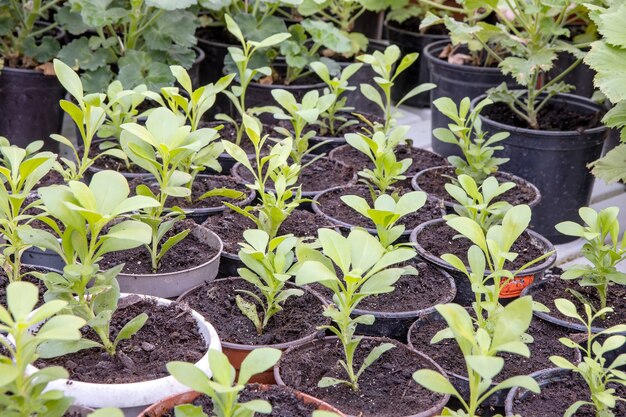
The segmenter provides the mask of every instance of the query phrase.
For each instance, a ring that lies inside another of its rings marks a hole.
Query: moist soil
[[[129,160],[128,166],[125,161],[110,155],[103,155],[99,157],[98,156],[102,151],[99,145],[103,142],[96,142],[90,147],[89,156],[91,159],[98,157],[94,162],[92,167],[102,170],[111,170],[122,173],[143,174],[151,175],[148,172],[139,166],[133,163]],[[117,139],[113,138],[109,138],[105,141],[117,142]]]
[[[542,386],[540,394],[529,393],[523,400],[519,399],[514,400],[513,407],[513,411],[517,414],[526,417],[542,417],[563,416],[568,408],[577,401],[591,401],[589,390],[582,377],[578,375],[572,375],[561,381]],[[585,405],[576,412],[572,417],[596,417],[595,409],[591,406]],[[614,416],[626,416],[626,403],[622,401],[618,401],[616,406],[613,410]],[[616,389],[616,394],[621,398],[626,398],[626,387],[617,384],[612,387]]]
[[[369,205],[373,205],[371,194],[368,188],[361,186],[351,186],[329,191],[319,196],[317,207],[325,214],[339,221],[355,226],[370,228],[376,228],[375,224],[369,219],[363,216],[343,202],[340,197],[346,195],[356,195],[366,199]],[[441,205],[438,201],[431,199],[427,199],[423,207],[417,211],[401,218],[398,223],[406,226],[405,232],[409,232],[416,227],[427,221],[437,219],[442,217],[442,209]],[[413,190],[404,188],[400,190],[400,195]]]
[[[346,378],[346,373],[339,363],[344,357],[343,348],[337,339],[316,342],[307,349],[299,348],[287,355],[283,355],[280,364],[280,376],[286,385],[333,405],[346,414],[364,417],[401,417],[415,414],[433,407],[444,396],[430,392],[413,381],[412,374],[419,369],[432,369],[432,365],[426,362],[422,357],[399,342],[386,338],[362,339],[355,355],[355,370],[359,368],[371,350],[385,342],[393,343],[396,347],[385,353],[364,371],[359,380],[359,392],[355,393],[351,388],[345,385],[323,388],[318,388],[318,383],[323,377]]]
[[[359,310],[379,312],[403,312],[423,310],[438,304],[450,301],[446,297],[451,290],[450,281],[439,269],[425,262],[419,262],[413,261],[407,263],[418,270],[418,275],[404,275],[396,282],[394,291],[379,295],[371,295],[362,300],[358,306]],[[317,283],[311,285],[311,288],[327,300],[332,300],[333,293],[329,289]]]
[[[473,244],[470,240],[462,236],[455,230],[451,228],[444,222],[432,224],[425,228],[417,237],[418,242],[427,253],[440,257],[444,254],[449,253],[456,255],[468,266],[467,253],[469,249]],[[538,243],[534,242],[532,237],[527,233],[522,233],[522,235],[514,242],[510,251],[518,254],[518,257],[512,262],[505,262],[504,269],[516,270],[523,266],[527,263],[543,255],[546,251]],[[460,237],[455,239],[455,235]]]
[[[65,181],[62,175],[58,172],[54,170],[50,170],[37,184],[36,188],[47,187],[45,186],[64,184]]]
[[[445,188],[445,184],[452,183],[452,179],[456,177],[455,171],[453,167],[443,167],[439,169],[427,171],[420,175],[418,183],[419,187],[428,194],[452,203],[454,203],[454,201],[447,192]],[[495,199],[493,202],[501,201],[505,201],[513,205],[529,204],[537,197],[536,193],[528,182],[510,178],[500,172],[496,172],[494,176],[500,184],[507,182],[514,182],[516,186]]]
[[[252,229],[256,228],[255,224],[250,220],[234,212],[228,210],[211,216],[202,224],[217,234],[222,240],[224,247],[224,252],[231,254],[235,254],[240,250],[239,242],[243,242],[243,232],[248,229]],[[292,234],[298,238],[317,237],[317,228],[333,228],[336,226],[323,216],[301,209],[295,209],[280,227],[278,235]]]
[[[601,126],[601,120],[604,115],[603,111],[591,112],[582,112],[573,110],[572,107],[562,103],[554,102],[550,102],[538,113],[539,130],[548,131],[577,131],[581,132],[590,129]],[[483,111],[483,116],[493,121],[520,128],[532,129],[527,122],[514,113],[505,103],[496,103],[486,107]]]
[[[44,303],[43,297],[47,289],[43,281],[29,274],[32,272],[47,273],[51,271],[35,267],[31,267],[22,265],[22,275],[23,273],[22,281],[28,282],[36,285],[39,291],[39,300],[36,306],[37,308]],[[8,277],[4,269],[0,269],[0,305],[7,306],[7,296],[6,289],[10,282]]]
[[[355,169],[339,162],[323,157],[310,164],[303,168],[300,174],[298,181],[302,188],[302,192],[314,193],[338,186],[349,184],[355,182]],[[252,183],[254,179],[251,173],[241,165],[237,165],[233,170],[233,175],[241,177],[244,182],[248,183]],[[267,186],[274,187],[273,181],[269,180]],[[256,170],[256,164],[252,162],[252,167]]]
[[[567,331],[538,319],[533,319],[527,333],[533,337],[534,341],[528,345],[531,352],[530,358],[508,353],[498,355],[505,359],[505,365],[502,372],[495,377],[494,381],[499,382],[511,377],[519,375],[527,375],[540,370],[555,367],[548,358],[553,355],[559,355],[573,362],[577,360],[575,350],[568,348],[559,342],[558,338],[567,336]],[[435,344],[429,343],[439,331],[448,327],[444,320],[435,319],[426,321],[410,333],[410,343],[413,347],[429,356],[447,371],[462,376],[467,376],[466,364],[462,353],[454,339],[445,339]]]
[[[290,342],[297,340],[318,332],[317,327],[328,323],[328,319],[322,316],[323,308],[322,301],[309,291],[305,291],[301,297],[290,296],[282,305],[283,309],[271,318],[262,335],[258,334],[252,322],[242,314],[235,301],[237,295],[257,306],[257,311],[262,312],[262,306],[250,296],[240,291],[249,291],[263,298],[259,290],[251,284],[241,279],[236,280],[219,280],[204,284],[187,295],[181,300],[206,318],[216,329],[222,341],[233,343],[249,345],[269,345]]]
[[[272,385],[248,384],[244,390],[240,393],[239,400],[240,403],[254,400],[264,400],[269,402],[272,406],[272,411],[268,414],[262,414],[262,416],[275,417],[310,417],[316,409],[315,405],[305,403],[298,399],[293,391],[284,386]],[[193,405],[201,407],[208,416],[213,416],[213,403],[209,397],[202,395],[193,402]],[[175,417],[174,409],[163,414],[163,417]]]
[[[600,300],[597,291],[594,287],[583,287],[577,284],[577,280],[564,280],[558,275],[549,279],[536,291],[532,292],[533,299],[547,306],[550,310],[550,316],[571,323],[580,324],[573,319],[562,315],[554,305],[554,300],[560,298],[564,298],[569,300],[575,304],[579,312],[583,312],[583,304],[572,294],[571,290],[579,292],[597,308],[600,308]],[[614,308],[614,312],[606,315],[604,320],[599,319],[594,322],[594,327],[599,327],[606,328],[626,322],[626,286],[617,284],[609,287],[607,301],[607,306]]]
[[[119,342],[117,355],[111,356],[99,348],[88,349],[60,357],[46,360],[40,359],[35,364],[38,368],[57,365],[65,368],[69,372],[71,380],[94,383],[109,384],[131,383],[152,380],[169,376],[166,366],[169,361],[181,361],[196,363],[203,357],[207,350],[206,344],[191,313],[181,305],[175,304],[160,307],[153,300],[144,300],[137,296],[132,297],[132,301],[127,298],[120,301],[120,306],[111,319],[111,338],[113,339],[126,323],[141,313],[146,313],[149,317],[146,323],[132,338]],[[86,327],[82,329],[83,337],[93,340],[100,341],[93,331]]]
[[[197,177],[192,185],[191,202],[184,198],[178,197],[176,198],[168,197],[166,204],[167,208],[177,206],[183,209],[202,209],[224,207],[224,201],[236,205],[240,204],[247,197],[251,195],[251,190],[235,178],[231,176],[215,175],[203,175]],[[214,196],[200,200],[200,197],[207,192],[219,188],[226,188],[244,193],[242,199],[236,199]],[[135,178],[129,184],[133,195],[137,186],[143,184],[147,185],[155,194],[159,192],[159,185],[152,180],[141,178]]]
[[[317,128],[318,133],[316,137],[321,138],[341,138],[345,143],[344,135],[350,133],[360,133],[367,129],[372,128],[367,123],[363,122],[361,118],[357,117],[354,113],[339,113],[338,116],[344,117],[347,121],[337,121],[333,122],[335,133],[344,123],[357,121],[356,122],[346,127],[339,133],[332,134],[330,129]],[[365,114],[361,114],[364,118],[371,122],[383,123],[383,118],[377,115]]]
[[[56,236],[56,232],[46,223],[40,220],[33,220],[28,224],[35,229],[44,230]],[[41,197],[35,194],[30,194],[25,200],[23,206],[24,207],[28,206]],[[43,210],[35,206],[25,211],[24,214],[35,216],[39,214],[43,213]],[[65,229],[62,223],[56,221],[53,217],[49,216],[49,219],[56,222],[62,232]],[[39,204],[43,205],[42,200]]]
[[[170,249],[161,260],[157,273],[166,273],[182,271],[188,269],[198,266],[208,261],[218,254],[218,250],[211,247],[199,239],[191,231],[184,239]],[[150,254],[143,245],[136,248],[127,250],[109,253],[99,263],[100,268],[105,270],[117,265],[124,263],[125,265],[122,272],[128,274],[153,274]],[[175,225],[165,236],[162,241],[166,241],[169,237],[188,229],[192,229],[199,226],[192,220],[187,219],[177,222]]]

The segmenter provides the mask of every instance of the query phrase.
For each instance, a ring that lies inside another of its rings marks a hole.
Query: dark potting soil
[[[314,405],[305,403],[296,397],[293,391],[284,386],[270,385],[248,384],[244,390],[240,393],[239,400],[240,403],[258,399],[268,401],[272,406],[272,412],[268,414],[255,414],[255,416],[280,417],[310,417],[316,408]],[[210,398],[204,395],[197,398],[192,404],[201,407],[207,415],[211,416],[213,411],[213,404]],[[174,409],[163,414],[163,417],[175,417]]]
[[[111,356],[102,350],[96,348],[84,350],[60,357],[46,360],[40,359],[35,364],[38,368],[56,365],[61,366],[68,370],[71,379],[76,381],[108,384],[131,383],[152,380],[169,376],[166,365],[170,361],[198,362],[203,357],[207,350],[206,344],[191,313],[178,303],[160,307],[153,301],[136,297],[133,301],[129,300],[128,305],[122,300],[120,304],[124,303],[114,314],[111,323],[111,335],[113,339],[126,323],[141,313],[146,313],[149,317],[143,328],[131,338],[120,342],[116,356]],[[96,335],[90,328],[83,328],[83,337],[99,341]]]
[[[208,261],[218,254],[218,250],[211,247],[196,237],[192,230],[182,241],[172,247],[161,260],[161,262],[158,268],[158,273],[165,273],[181,271],[198,266]],[[124,268],[122,272],[129,274],[152,274],[151,262],[151,258],[146,248],[143,245],[136,248],[107,254],[99,263],[100,268],[104,270],[123,263],[125,264]],[[161,242],[165,241],[170,237],[185,230],[200,227],[192,220],[186,219],[176,223],[172,230],[167,233]]]
[[[450,197],[445,188],[445,184],[452,183],[452,178],[457,178],[453,167],[439,168],[441,169],[427,171],[420,175],[418,183],[419,187],[424,191],[429,194],[453,203],[457,203]],[[499,201],[505,201],[513,205],[528,204],[536,198],[536,194],[534,190],[527,182],[509,178],[497,171],[494,176],[500,184],[507,182],[514,182],[516,186],[494,200],[494,202]]]
[[[44,303],[44,294],[47,290],[47,289],[43,281],[29,274],[32,272],[47,273],[48,271],[40,268],[27,266],[22,266],[22,274],[24,274],[21,281],[29,282],[37,286],[39,293],[39,300],[36,306],[38,307]],[[0,305],[7,307],[7,296],[6,289],[10,282],[6,272],[0,268]]]
[[[542,387],[540,394],[529,393],[522,399],[517,399],[514,401],[513,410],[516,414],[526,417],[547,417],[562,416],[568,408],[577,401],[591,401],[589,389],[581,376],[577,375],[565,376],[563,381],[551,383]],[[596,417],[595,409],[591,406],[585,405],[576,412],[572,417]],[[626,403],[622,401],[618,401],[616,406],[613,410],[615,416],[626,416]],[[619,397],[626,398],[626,387],[617,384],[612,388],[615,388]]]
[[[236,141],[237,133],[235,128],[231,123],[225,122],[206,122],[200,121],[200,127],[217,128],[215,127],[222,126],[219,131],[220,139],[226,140],[235,143]],[[254,154],[254,146],[244,132],[241,142],[239,146],[248,154]],[[275,136],[272,127],[269,125],[263,125],[262,135],[268,135]],[[267,151],[274,143],[268,139],[266,142],[262,152]]]
[[[103,155],[94,160],[92,167],[101,170],[111,170],[122,173],[143,174],[149,174],[148,172],[139,166],[133,163],[129,159],[128,164],[123,160],[110,155]],[[91,147],[89,153],[90,158],[96,158],[103,150],[100,149],[100,143],[94,143]],[[116,142],[116,139],[110,139],[111,142]]]
[[[299,177],[299,184],[301,184],[302,192],[317,192],[338,186],[349,184],[355,181],[355,169],[339,162],[323,157],[310,164],[303,168]],[[250,183],[254,181],[252,174],[241,165],[237,165],[237,168],[233,168],[233,174],[242,178],[244,182]],[[270,180],[266,186],[273,187],[273,181]],[[256,164],[253,162],[252,167],[256,169]]]
[[[595,112],[581,112],[573,110],[570,106],[556,102],[549,102],[538,114],[539,129],[546,131],[583,131],[600,126],[604,112],[599,111]],[[495,103],[483,109],[483,116],[493,121],[516,127],[522,128],[531,129],[527,122],[518,116],[504,103]]]
[[[369,125],[352,113],[339,114],[347,120],[345,121],[336,121],[333,123],[334,127],[333,134],[330,129],[324,128],[316,127],[318,137],[329,138],[335,138],[339,137],[343,139],[345,143],[344,135],[350,133],[361,133],[366,129],[370,129]],[[371,122],[383,123],[383,119],[380,116],[368,114],[361,114],[364,118]],[[358,122],[350,125],[341,130],[338,134],[337,131],[342,125],[348,121],[352,122],[354,121]]]
[[[56,236],[56,232],[46,223],[40,220],[33,220],[28,224],[33,228],[47,231],[52,234]],[[30,194],[25,200],[22,207],[25,207],[35,202],[39,197],[35,194]],[[39,214],[43,213],[43,210],[37,207],[32,207],[23,213],[25,214],[35,216]],[[60,228],[60,230],[64,230],[64,226],[57,222]],[[43,206],[43,201],[39,203]],[[53,220],[55,218],[50,217],[48,217]]]
[[[413,266],[418,270],[418,275],[402,275],[394,286],[395,290],[389,293],[369,296],[359,303],[357,309],[378,312],[397,312],[416,311],[426,309],[438,304],[451,301],[445,298],[451,290],[451,286],[447,277],[437,268],[424,262],[408,261]],[[331,290],[319,284],[312,284],[311,288],[330,302],[333,294]]]
[[[370,228],[375,228],[375,224],[369,219],[363,216],[343,202],[340,197],[346,195],[356,195],[366,199],[371,207],[373,204],[371,194],[368,188],[364,186],[351,186],[330,191],[325,193],[318,198],[318,206],[323,213],[337,220],[351,225]],[[427,199],[423,207],[416,212],[405,216],[399,220],[399,224],[405,225],[405,231],[409,232],[416,227],[427,221],[437,219],[442,217],[442,208],[439,202],[431,199]],[[411,189],[401,189],[400,194],[412,191]]]
[[[533,343],[528,344],[531,354],[530,358],[526,358],[519,355],[504,353],[498,356],[505,358],[505,364],[502,372],[495,379],[496,383],[507,378],[519,375],[526,375],[540,370],[555,367],[548,359],[553,355],[559,355],[573,362],[577,360],[575,350],[568,348],[559,342],[558,338],[567,336],[567,331],[544,321],[534,318],[527,333],[531,335],[534,339]],[[447,371],[462,376],[467,376],[466,364],[462,353],[454,339],[445,339],[435,344],[429,343],[437,332],[447,327],[447,323],[443,320],[429,320],[411,332],[409,342],[414,348],[421,351],[430,357]]]
[[[565,280],[560,278],[560,276],[554,276],[549,279],[536,291],[532,293],[533,299],[547,306],[550,310],[550,315],[554,317],[567,322],[579,324],[579,322],[565,316],[560,313],[554,304],[554,300],[560,298],[568,299],[576,305],[578,312],[584,316],[584,308],[581,302],[572,294],[570,290],[578,291],[598,309],[600,306],[600,300],[597,291],[594,287],[583,287],[578,284],[576,280]],[[626,322],[626,285],[615,285],[609,286],[607,300],[607,306],[612,307],[614,312],[606,315],[604,320],[599,319],[593,322],[594,327],[599,327],[606,328]]]
[[[63,417],[82,417],[80,413],[78,412],[73,412],[71,411],[64,414]]]
[[[224,251],[231,254],[235,254],[240,250],[239,242],[243,242],[243,232],[248,229],[256,227],[252,221],[238,214],[231,211],[226,211],[209,217],[203,225],[217,234],[222,240],[224,247]],[[279,235],[292,234],[297,237],[317,237],[317,228],[335,228],[334,224],[322,216],[305,210],[295,209],[281,226],[279,230]]]
[[[273,316],[270,320],[262,335],[258,334],[255,327],[249,319],[245,317],[236,304],[236,296],[239,295],[247,301],[257,305],[257,311],[262,312],[261,306],[250,296],[239,291],[243,290],[253,292],[262,298],[261,293],[252,285],[241,279],[238,280],[219,280],[208,283],[188,294],[182,301],[201,314],[214,325],[222,341],[240,344],[253,345],[267,345],[283,343],[294,341],[318,332],[317,327],[326,324],[329,320],[322,316],[323,308],[322,302],[308,290],[301,297],[290,297],[283,305],[283,310]]]
[[[438,257],[444,254],[449,253],[456,255],[468,265],[467,261],[467,251],[472,246],[472,242],[468,239],[462,236],[455,230],[447,226],[445,222],[432,224],[427,227],[417,236],[418,242],[425,251]],[[533,238],[527,233],[523,233],[512,246],[510,251],[518,254],[518,257],[512,262],[505,262],[504,268],[515,270],[523,266],[527,263],[543,255],[545,252],[544,248],[538,243],[534,242]],[[455,235],[460,237],[455,239]]]
[[[224,201],[236,205],[247,198],[250,194],[251,190],[235,178],[229,175],[201,175],[196,178],[192,185],[191,202],[184,198],[179,197],[177,198],[168,197],[166,203],[167,207],[172,207],[177,206],[184,209],[192,209],[215,208],[224,206]],[[219,188],[225,188],[245,193],[241,199],[236,199],[214,196],[200,200],[200,197],[207,192]],[[131,192],[134,196],[134,191],[138,185],[145,184],[154,192],[159,192],[159,187],[154,181],[150,179],[137,178],[130,181],[129,185],[132,191]]]
[[[58,172],[54,170],[50,170],[37,184],[38,189],[39,188],[48,186],[53,185],[63,184],[65,181],[62,175]]]
[[[398,417],[416,414],[430,408],[443,399],[441,395],[430,392],[413,381],[412,374],[419,369],[432,368],[421,356],[398,342],[388,338],[363,339],[355,355],[355,369],[359,369],[366,356],[375,347],[385,342],[393,343],[396,347],[385,353],[364,371],[359,380],[359,392],[355,393],[351,388],[343,385],[319,389],[318,383],[322,377],[346,378],[345,371],[338,362],[344,358],[343,348],[337,339],[328,342],[319,341],[305,350],[300,348],[281,358],[280,365],[280,374],[285,385],[318,398],[336,407],[346,414],[364,417]]]

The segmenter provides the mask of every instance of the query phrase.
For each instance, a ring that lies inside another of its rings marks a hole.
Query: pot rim
[[[529,375],[530,376],[537,381],[540,387],[561,381],[564,377],[571,375],[572,371],[554,367],[556,368],[549,368],[537,371]],[[519,387],[514,387],[509,392],[505,400],[505,412],[506,416],[513,416],[513,406],[517,396],[523,399],[525,395],[527,395],[528,391]]]
[[[325,344],[339,339],[335,336],[327,336],[326,338],[311,341],[303,345],[289,348],[284,352],[279,361],[274,367],[274,376],[278,385],[287,386],[280,376],[280,367],[281,363],[288,354],[292,353],[297,349],[304,349],[316,344]],[[417,414],[409,415],[403,417],[430,417],[440,412],[444,407],[450,398],[450,394],[438,394],[444,397],[436,403],[432,407]],[[425,354],[405,344],[403,344],[394,340],[399,345],[407,349],[420,357],[425,362],[433,367],[446,378],[447,376],[445,370],[431,358]],[[389,338],[365,336],[361,336],[362,339],[372,340],[389,341]]]
[[[446,46],[451,43],[450,39],[444,39],[429,44],[424,49],[424,55],[430,63],[440,65],[449,69],[456,70],[462,69],[465,71],[472,73],[480,72],[497,73],[501,73],[501,69],[498,67],[481,67],[470,65],[462,65],[450,63],[438,57],[439,48],[443,49]]]
[[[390,20],[385,19],[383,24],[386,29],[389,30],[395,31],[404,35],[434,39],[438,41],[441,40],[448,40],[450,39],[449,35],[432,34],[417,32],[401,28],[394,22]]]

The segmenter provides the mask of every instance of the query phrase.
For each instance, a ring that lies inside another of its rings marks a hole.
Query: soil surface
[[[447,201],[451,203],[457,203],[450,197],[445,188],[445,184],[452,183],[452,178],[456,178],[454,167],[446,167],[440,169],[428,171],[419,176],[418,184],[421,189],[429,194]],[[500,172],[496,172],[494,176],[500,184],[506,182],[513,182],[517,185],[492,201],[505,201],[513,205],[528,204],[536,198],[536,194],[533,188],[525,181],[519,181],[515,179],[509,178]]]
[[[599,111],[595,112],[582,112],[574,110],[569,106],[562,103],[549,102],[538,114],[539,129],[546,131],[583,131],[600,126],[604,112]],[[527,122],[518,116],[504,103],[496,103],[486,107],[483,111],[483,116],[493,121],[516,127],[522,128],[531,129]]]
[[[539,394],[529,393],[523,400],[517,399],[514,401],[513,410],[516,414],[522,415],[525,417],[542,417],[563,416],[568,407],[577,401],[591,401],[591,397],[589,393],[589,389],[583,379],[577,375],[567,377],[565,380],[543,386]],[[573,417],[596,417],[595,410],[590,406],[582,406]],[[622,401],[618,401],[616,406],[613,410],[614,416],[626,416],[626,403]],[[618,385],[613,387],[617,390],[617,395],[622,398],[626,398],[626,387]]]
[[[444,254],[449,253],[456,255],[468,265],[466,261],[468,249],[473,245],[470,240],[462,236],[455,230],[447,226],[445,222],[433,224],[423,230],[417,237],[418,242],[425,251],[438,257]],[[512,246],[510,251],[518,254],[518,257],[512,262],[505,262],[504,267],[508,269],[514,270],[543,255],[545,252],[544,248],[538,242],[534,242],[531,236],[527,233],[523,233]],[[455,235],[460,237],[455,239]]]
[[[181,271],[198,266],[208,261],[218,254],[218,250],[211,247],[196,237],[191,231],[184,239],[170,249],[161,260],[157,273],[165,273]],[[143,245],[136,248],[107,254],[99,263],[100,268],[105,270],[125,262],[123,273],[132,274],[153,274],[151,266],[151,258],[147,249]],[[170,237],[184,230],[200,227],[192,220],[185,219],[176,223],[174,227],[166,234],[162,241],[164,242]]]
[[[240,247],[238,243],[244,241],[243,236],[244,231],[251,228],[256,228],[253,222],[237,213],[230,211],[226,211],[209,217],[202,225],[213,231],[222,239],[224,246],[224,252],[235,254],[239,251]],[[296,209],[291,214],[280,227],[279,231],[279,235],[292,234],[297,237],[317,237],[317,232],[318,228],[333,228],[336,226],[324,217],[306,210]]]
[[[544,321],[534,318],[527,333],[533,337],[534,341],[528,345],[531,352],[530,358],[526,358],[519,355],[504,353],[498,356],[505,358],[505,365],[502,371],[494,380],[498,382],[517,375],[526,375],[540,370],[555,367],[548,359],[553,355],[558,355],[564,357],[573,362],[577,360],[575,350],[568,348],[559,342],[558,338],[567,336],[567,331]],[[410,333],[410,343],[413,347],[429,356],[447,371],[462,376],[467,376],[467,369],[463,355],[454,339],[446,339],[434,344],[429,343],[437,332],[447,327],[446,322],[442,319],[428,321]]]
[[[46,186],[62,184],[65,182],[63,176],[58,172],[54,170],[50,170],[37,184],[37,188],[46,187]]]
[[[315,127],[318,133],[316,137],[331,138],[341,138],[345,143],[344,135],[348,133],[360,133],[364,131],[364,129],[370,129],[369,125],[363,121],[353,113],[344,113],[346,112],[338,114],[346,119],[346,122],[334,122],[335,134],[331,134],[330,129],[323,129],[319,127]],[[368,114],[362,114],[368,121],[373,122],[383,123],[383,120],[380,116]],[[358,122],[344,128],[338,134],[337,131],[342,125],[348,121],[354,121]]]
[[[169,376],[166,365],[170,361],[198,362],[207,351],[206,344],[192,315],[180,305],[158,306],[155,302],[138,298],[138,302],[125,306],[120,306],[113,316],[111,323],[111,338],[113,339],[125,324],[141,313],[146,313],[149,317],[143,328],[131,338],[120,342],[116,356],[111,356],[102,350],[96,348],[84,350],[60,357],[46,360],[40,359],[35,364],[38,368],[56,365],[61,366],[68,370],[71,379],[76,381],[109,384],[129,383],[152,380]],[[90,328],[83,328],[83,337],[99,341],[95,333]]]
[[[35,267],[22,266],[21,271],[23,275],[22,280],[36,285],[39,290],[39,300],[36,306],[38,307],[44,303],[44,299],[43,298],[44,294],[47,290],[47,288],[42,280],[38,279],[28,273],[33,272],[46,273],[50,271]],[[6,288],[10,282],[4,270],[0,268],[0,305],[7,306],[7,297]]]
[[[314,193],[338,186],[349,184],[355,182],[355,170],[351,167],[345,165],[339,162],[323,157],[302,169],[298,182],[302,187],[302,192]],[[244,182],[251,183],[255,180],[251,173],[241,165],[237,165],[233,170],[233,174],[242,178]],[[273,187],[273,181],[269,180],[266,187]],[[256,164],[252,163],[252,167],[256,169]]]
[[[371,220],[363,216],[343,202],[340,197],[346,195],[357,195],[367,200],[371,207],[373,204],[371,194],[368,188],[364,186],[353,186],[330,191],[324,194],[319,197],[317,207],[325,214],[337,220],[351,225],[370,228],[374,229],[376,226]],[[431,199],[427,199],[425,205],[416,212],[405,216],[398,220],[398,224],[402,224],[406,227],[405,232],[409,232],[416,227],[427,221],[441,218],[443,214],[441,205],[438,201]],[[400,195],[413,190],[408,189],[402,189]]]
[[[243,280],[220,280],[205,284],[185,297],[182,301],[201,314],[214,325],[222,341],[240,344],[253,345],[267,345],[283,343],[294,341],[318,332],[317,327],[326,324],[329,320],[322,316],[323,308],[322,302],[308,290],[301,297],[290,297],[282,304],[283,310],[274,315],[270,320],[262,335],[258,334],[252,322],[246,318],[236,304],[236,296],[239,295],[244,299],[257,305],[257,311],[262,312],[262,307],[250,296],[239,291],[243,290],[252,292],[263,298],[260,292],[252,285]]]
[[[258,384],[249,384],[240,394],[239,399],[239,403],[260,399],[267,401],[272,405],[272,412],[268,414],[262,414],[262,416],[275,417],[310,417],[315,410],[315,406],[310,404],[306,404],[298,399],[293,392],[286,387],[275,385],[267,385],[267,390]],[[213,411],[213,404],[210,398],[206,396],[199,396],[192,404],[201,407],[207,415],[211,416]],[[174,409],[162,415],[164,417],[175,417]]]
[[[150,175],[146,170],[135,164],[129,159],[128,164],[123,160],[110,155],[104,155],[97,158],[91,167],[101,170],[113,170],[121,173],[144,174]],[[100,142],[96,142],[90,147],[89,155],[92,159],[98,156],[102,151],[100,148]],[[106,138],[112,142],[117,142],[118,139]]]
[[[575,304],[580,314],[584,315],[583,304],[572,294],[570,290],[576,291],[580,293],[593,304],[596,308],[600,308],[600,300],[597,291],[594,287],[583,287],[578,284],[576,280],[561,280],[559,275],[547,280],[538,290],[532,292],[533,299],[545,305],[551,310],[549,314],[554,317],[567,322],[579,324],[579,322],[565,316],[560,313],[554,304],[554,300],[560,298],[564,298],[569,300]],[[626,286],[616,284],[609,287],[607,301],[607,306],[614,308],[614,313],[607,314],[605,319],[594,321],[594,327],[600,327],[605,328],[624,323],[626,322]]]
[[[384,342],[393,343],[396,347],[385,353],[364,371],[359,380],[359,392],[355,393],[351,388],[343,385],[319,389],[318,383],[322,377],[346,378],[346,373],[338,361],[344,358],[343,349],[337,339],[326,343],[320,341],[315,343],[312,348],[305,350],[300,348],[288,355],[284,355],[280,362],[280,374],[285,385],[318,398],[336,407],[346,414],[365,417],[401,417],[415,414],[433,407],[444,396],[430,392],[413,381],[412,374],[419,369],[431,368],[432,366],[416,353],[398,342],[388,338],[363,339],[355,355],[355,369],[359,369],[367,354],[375,347]]]

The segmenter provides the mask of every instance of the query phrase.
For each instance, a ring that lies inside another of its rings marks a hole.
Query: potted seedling
[[[391,292],[395,283],[407,270],[402,267],[391,267],[413,258],[416,253],[410,248],[400,248],[389,253],[376,238],[363,230],[353,229],[347,237],[328,229],[319,229],[320,252],[304,245],[298,248],[297,255],[300,265],[296,274],[297,285],[320,284],[333,292],[333,303],[325,307],[324,315],[331,318],[333,324],[324,326],[336,336],[313,342],[286,351],[275,370],[276,379],[279,383],[315,396],[336,406],[347,414],[368,416],[389,414],[392,406],[394,415],[436,415],[447,401],[447,396],[423,397],[425,391],[416,386],[408,387],[409,376],[402,373],[407,382],[390,385],[381,382],[389,377],[389,369],[393,369],[397,355],[411,358],[410,363],[417,369],[425,366],[439,369],[436,364],[423,355],[389,339],[355,336],[356,325],[372,325],[375,318],[370,314],[358,315],[353,314],[360,302],[369,296]],[[400,388],[406,395],[398,395],[399,401],[370,401],[381,389],[387,398],[394,396],[394,386]]]
[[[54,76],[54,71],[50,61],[58,54],[63,33],[50,18],[61,4],[61,0],[46,0],[34,2],[22,0],[3,3],[0,7],[0,13],[3,17],[3,28],[0,45],[0,61],[1,65],[0,86],[0,113],[14,115],[0,119],[0,136],[8,137],[16,145],[26,147],[31,141],[48,138],[50,134],[60,132],[62,125],[62,113],[58,107],[58,102],[64,95],[64,90]],[[46,150],[54,150],[54,142],[46,140],[45,145]]]
[[[238,370],[249,353],[262,346],[269,346],[283,350],[293,346],[298,346],[313,340],[318,334],[317,327],[328,322],[322,315],[323,302],[316,294],[306,289],[300,289],[288,282],[294,275],[295,256],[294,251],[297,239],[291,235],[270,238],[265,231],[254,229],[247,229],[243,235],[245,242],[240,243],[241,248],[238,255],[245,267],[237,269],[237,277],[220,279],[193,289],[181,296],[180,300],[201,313],[211,322],[216,324],[223,346],[223,350],[228,356],[232,365]],[[275,383],[273,374],[270,370],[257,376],[253,382]]]
[[[485,99],[471,109],[470,99],[466,97],[457,105],[449,97],[442,97],[433,102],[438,111],[450,119],[451,123],[445,128],[437,128],[433,130],[433,136],[443,143],[448,144],[454,148],[453,154],[447,158],[451,166],[444,166],[428,168],[416,174],[412,180],[413,189],[425,191],[444,200],[447,207],[452,208],[454,204],[450,199],[447,190],[447,184],[455,182],[454,178],[462,174],[470,176],[479,187],[488,176],[495,176],[498,181],[511,181],[515,183],[515,188],[500,198],[514,205],[523,204],[534,206],[539,202],[541,197],[538,190],[531,184],[523,179],[499,170],[499,166],[506,163],[509,159],[496,156],[496,152],[505,149],[499,143],[510,137],[508,133],[502,132],[489,136],[482,129],[482,124],[479,118],[480,113],[484,107],[492,103],[490,99]]]
[[[549,398],[551,403],[549,409],[556,415],[573,416],[581,412],[599,417],[619,415],[625,411],[624,400],[626,381],[626,374],[618,369],[626,362],[626,354],[621,354],[611,364],[607,360],[607,355],[623,346],[626,341],[626,325],[616,325],[597,333],[593,330],[595,321],[612,312],[612,308],[608,307],[594,312],[588,304],[584,305],[585,316],[579,314],[576,307],[570,300],[558,299],[553,302],[560,313],[576,321],[585,330],[586,340],[581,342],[565,337],[560,339],[561,343],[570,349],[578,349],[583,355],[583,360],[576,364],[561,356],[553,356],[549,359],[559,368],[539,372],[534,375],[541,385],[541,398],[521,389],[514,389],[508,395],[506,405],[507,415],[522,411],[524,416],[532,417],[544,415],[546,408],[545,399]],[[569,398],[578,399],[571,404]]]
[[[204,55],[200,49],[194,48],[196,41],[194,36],[198,21],[194,13],[188,9],[192,2],[184,1],[180,2],[124,1],[118,3],[114,8],[104,4],[95,5],[86,0],[78,0],[64,5],[60,12],[62,23],[75,38],[62,48],[57,56],[70,66],[78,68],[85,73],[85,89],[90,92],[104,91],[109,83],[114,79],[119,80],[125,88],[131,88],[144,83],[150,90],[154,91],[175,81],[168,67],[173,64],[181,65],[188,69],[195,65],[197,71],[199,62],[204,59]]]

